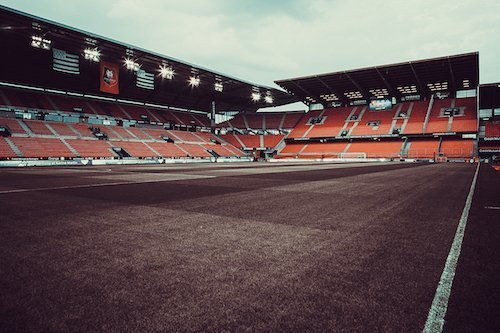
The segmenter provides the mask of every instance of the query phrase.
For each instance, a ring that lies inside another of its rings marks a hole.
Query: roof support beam
[[[339,94],[337,90],[332,87],[323,80],[319,77],[321,76],[316,76],[317,80],[324,86],[328,89],[329,89],[330,93],[332,93],[336,95],[339,99],[339,101],[346,103],[348,102],[346,98],[343,94]]]
[[[423,86],[417,74],[412,62],[409,62],[410,67],[413,73],[417,84],[418,92],[421,96],[424,92]]]
[[[449,82],[450,91],[452,91],[456,92],[455,77],[453,69],[451,62],[450,57],[447,58],[448,62],[450,73],[451,82]]]
[[[316,101],[316,103],[321,103],[321,101],[320,97],[316,95],[311,93],[307,90],[301,86],[300,85],[298,82],[294,81],[288,81],[293,84],[302,91],[309,97],[313,97]],[[309,100],[308,103],[310,104]]]
[[[365,99],[368,99],[369,97],[368,93],[366,92],[364,88],[357,83],[347,72],[343,72],[343,73],[356,87],[361,93]]]
[[[375,68],[377,73],[378,73],[380,77],[384,83],[387,89],[389,90],[393,97],[395,97],[397,94],[393,87],[384,76],[380,71],[379,68]]]

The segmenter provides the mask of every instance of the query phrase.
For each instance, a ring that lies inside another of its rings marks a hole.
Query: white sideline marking
[[[439,282],[436,291],[432,304],[429,310],[428,316],[424,327],[423,332],[441,333],[443,329],[448,304],[456,268],[461,249],[462,243],[474,192],[480,163],[478,163],[472,183],[466,201],[456,232],[454,239]]]
[[[500,210],[500,207],[492,206],[486,206],[483,208],[495,210]]]
[[[46,187],[26,189],[20,189],[6,190],[0,191],[0,195],[3,194],[18,193],[40,191],[54,190],[67,189],[88,188],[97,187],[111,186],[122,185],[127,185],[149,183],[155,183],[172,181],[185,180],[207,178],[215,178],[216,176],[187,175],[186,175],[181,175],[185,177],[173,179],[160,179],[140,181],[135,181],[129,182],[125,181],[119,182],[114,182],[95,184],[90,184],[74,185],[51,187]],[[177,176],[180,174],[174,174]]]

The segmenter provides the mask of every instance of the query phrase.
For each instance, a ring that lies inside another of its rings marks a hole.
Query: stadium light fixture
[[[272,102],[274,101],[272,96],[270,92],[268,91],[266,94],[265,98],[264,99],[266,103],[270,104],[274,103]]]
[[[194,76],[194,75],[189,78],[188,82],[191,87],[198,87],[200,83],[200,78],[198,76]]]
[[[335,101],[339,100],[338,96],[335,94],[333,93],[329,93],[331,94],[321,94],[320,97],[321,98],[327,102]]]
[[[51,40],[47,39],[37,35],[33,35],[31,39],[31,46],[35,48],[39,48],[47,50],[50,50],[51,46]]]
[[[222,83],[223,82],[218,81],[220,82],[215,82],[214,85],[214,90],[218,92],[222,92],[224,88],[224,87]]]
[[[414,85],[407,85],[405,86],[398,86],[397,88],[400,93],[405,94],[413,94],[417,93],[417,87]]]
[[[86,48],[84,51],[84,58],[88,60],[90,60],[94,62],[99,62],[100,60],[100,51],[96,48]]]
[[[384,98],[384,97],[389,95],[389,94],[386,88],[380,88],[376,89],[370,89],[369,91],[374,97],[379,98]]]
[[[359,99],[363,98],[363,96],[360,91],[352,91],[348,92],[344,92],[344,95],[350,99]]]
[[[429,83],[428,82],[427,87],[432,91],[438,91],[447,90],[448,88],[448,82],[446,81],[443,82]]]
[[[261,96],[259,92],[252,92],[251,97],[254,102],[256,102],[260,100],[261,98]]]
[[[131,59],[130,58],[126,58],[125,61],[125,65],[128,70],[139,71],[140,67],[140,65]]]
[[[171,66],[163,65],[161,66],[160,67],[160,75],[162,78],[172,80],[175,74],[175,72]]]

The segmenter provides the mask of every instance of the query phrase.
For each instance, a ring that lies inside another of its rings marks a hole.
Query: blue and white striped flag
[[[139,69],[137,72],[137,79],[136,86],[140,88],[152,90],[154,90],[154,74],[152,73],[148,73],[144,70]]]
[[[67,53],[66,51],[54,48],[53,49],[53,70],[70,74],[78,75],[80,74],[79,67],[79,56],[74,54]]]

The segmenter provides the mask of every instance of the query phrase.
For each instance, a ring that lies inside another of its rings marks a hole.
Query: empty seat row
[[[34,91],[22,90],[6,88],[0,89],[0,105],[11,107],[19,107],[39,110],[69,112],[79,112],[87,114],[97,114],[122,119],[130,119],[140,121],[146,118],[152,121],[159,122],[168,122],[183,125],[210,126],[210,121],[205,115],[153,108],[123,103],[113,103],[91,99],[87,99],[63,95],[50,94]]]
[[[396,158],[400,157],[417,158],[433,158],[440,154],[450,158],[469,158],[474,156],[474,147],[473,140],[467,139],[444,138],[440,144],[440,140],[435,138],[425,138],[419,139],[415,138],[407,142],[405,147],[404,141],[400,140],[372,141],[357,141],[349,143],[345,141],[322,143],[288,143],[279,153],[279,157],[299,157],[303,158],[338,157],[343,153],[359,154],[363,154],[368,158]]]

